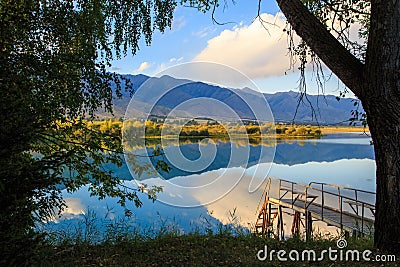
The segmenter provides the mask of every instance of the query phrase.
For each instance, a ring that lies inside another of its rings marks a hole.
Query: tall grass
[[[266,246],[271,250],[296,250],[313,249],[318,252],[331,247],[337,249],[336,244],[337,238],[333,235],[327,236],[315,231],[312,240],[306,241],[299,236],[282,240],[261,237],[254,234],[246,228],[242,227],[234,209],[228,213],[227,224],[211,222],[208,215],[198,219],[203,223],[194,225],[192,230],[188,232],[183,231],[173,218],[168,220],[159,216],[158,222],[153,225],[146,227],[138,225],[133,217],[122,217],[111,220],[98,217],[93,211],[88,211],[81,222],[77,225],[71,225],[62,229],[46,229],[47,241],[38,253],[39,257],[38,265],[47,266],[171,266],[376,266],[374,262],[342,262],[329,260],[305,262],[281,262],[276,257],[271,261],[261,261],[257,259],[257,252]],[[362,238],[347,238],[348,249],[373,250],[373,241],[372,237],[367,236]],[[387,266],[396,266],[394,262]]]

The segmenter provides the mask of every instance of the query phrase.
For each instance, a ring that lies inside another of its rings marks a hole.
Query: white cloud
[[[208,36],[214,33],[215,31],[216,33],[217,28],[213,26],[208,26],[206,27],[205,27],[196,32],[192,32],[192,35],[195,36],[200,37],[198,38],[203,38]]]
[[[174,19],[172,23],[172,27],[171,28],[172,32],[174,32],[178,31],[183,28],[186,24],[186,22],[183,16],[175,18]]]
[[[64,214],[70,214],[74,215],[85,214],[85,209],[79,198],[65,198],[66,206],[67,206],[63,212],[61,213]]]
[[[261,14],[263,20],[273,24],[263,24],[257,19],[250,25],[245,25],[241,24],[237,25],[231,30],[225,30],[215,37],[209,40],[207,47],[194,58],[194,61],[209,61],[224,64],[237,69],[243,72],[251,78],[263,78],[275,75],[284,75],[289,67],[289,59],[287,55],[287,36],[283,31],[286,24],[285,18],[280,13],[275,16],[268,14]],[[294,39],[298,40],[297,35]]]
[[[173,57],[169,59],[169,62],[172,63],[177,62],[175,63],[180,62],[185,58],[181,57],[177,58]]]
[[[150,75],[153,76],[158,76],[165,71],[170,68],[176,65],[182,64],[184,61],[184,57],[178,57],[180,58],[172,57],[167,61],[156,64],[153,69],[155,70],[153,71],[152,71]],[[166,74],[168,73],[163,73]]]
[[[152,71],[151,76],[158,76],[159,73],[164,71],[174,65],[174,62],[170,60],[169,62],[163,62],[157,65],[157,66],[153,72]]]
[[[134,71],[134,72],[139,73],[140,73],[149,68],[152,64],[148,62],[144,61],[146,62],[142,62],[139,67],[139,68]]]
[[[53,216],[47,221],[52,221],[57,223],[61,221],[62,220],[66,220],[75,218],[79,218],[80,215],[84,215],[85,213],[85,209],[82,203],[82,199],[78,198],[64,198],[66,206],[64,210],[61,212],[60,216]]]

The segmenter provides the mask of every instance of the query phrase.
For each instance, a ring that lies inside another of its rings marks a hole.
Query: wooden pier
[[[291,235],[300,235],[305,232],[307,239],[311,237],[313,225],[313,222],[318,221],[324,222],[329,226],[335,226],[347,235],[369,235],[373,233],[373,228],[375,213],[375,193],[373,192],[340,186],[332,184],[313,182],[307,185],[281,179],[269,177],[257,208],[258,212],[258,216],[255,226],[256,233],[265,236],[273,236],[283,240],[285,236],[283,214],[287,214],[292,216],[291,224]]]

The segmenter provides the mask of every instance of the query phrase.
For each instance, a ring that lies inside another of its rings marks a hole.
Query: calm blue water
[[[373,146],[370,145],[370,138],[364,135],[350,133],[344,134],[329,135],[317,140],[283,140],[272,146],[233,144],[229,142],[216,142],[212,144],[203,145],[203,150],[199,150],[199,144],[185,144],[180,147],[181,153],[190,160],[196,160],[201,158],[201,151],[205,151],[208,145],[215,146],[215,154],[210,163],[204,162],[206,167],[202,170],[190,171],[174,167],[170,173],[164,173],[142,177],[140,182],[150,185],[161,185],[165,189],[158,196],[159,201],[153,202],[148,200],[146,195],[139,195],[143,203],[143,208],[135,208],[132,202],[127,205],[132,211],[132,217],[131,222],[136,230],[144,232],[151,228],[173,226],[183,233],[217,226],[220,222],[229,223],[232,216],[228,213],[234,211],[239,223],[244,226],[255,222],[257,206],[268,176],[276,177],[306,184],[313,181],[330,183],[372,191],[375,191],[375,166]],[[118,205],[116,199],[108,198],[101,200],[89,196],[87,188],[83,188],[73,194],[63,193],[69,207],[64,212],[61,218],[56,219],[49,225],[54,228],[69,227],[78,224],[83,218],[88,216],[88,210],[95,212],[97,217],[104,221],[110,222],[123,219],[124,210]],[[115,171],[120,175],[131,178],[127,165]],[[135,187],[136,183],[132,180],[125,183],[130,186]],[[275,157],[271,163],[271,152],[275,152]],[[230,160],[232,153],[240,156]],[[167,147],[165,151],[176,148]]]

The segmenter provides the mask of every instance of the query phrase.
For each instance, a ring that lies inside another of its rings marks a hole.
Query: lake
[[[192,167],[184,168],[174,168],[168,173],[159,174],[164,178],[153,175],[142,176],[139,181],[146,184],[163,186],[163,192],[158,194],[158,200],[154,203],[144,195],[139,195],[144,207],[135,208],[132,202],[127,204],[132,211],[132,216],[129,220],[130,225],[138,232],[147,233],[162,228],[170,228],[182,233],[215,229],[222,224],[235,223],[245,227],[255,224],[257,209],[268,176],[270,176],[307,184],[311,182],[324,182],[371,191],[375,191],[375,165],[373,148],[370,137],[357,133],[327,134],[320,139],[294,140],[279,140],[270,144],[242,144],[220,140],[198,143],[191,140],[180,145],[172,144],[165,147],[164,151],[168,155],[176,155],[180,150],[181,156],[195,163]],[[107,198],[102,201],[88,195],[86,186],[71,194],[63,192],[68,207],[60,217],[48,224],[53,229],[72,227],[94,213],[100,222],[113,222],[124,219],[124,211],[117,203],[117,199]],[[120,175],[131,177],[127,165],[113,171]],[[142,154],[152,150],[155,146],[144,149],[138,149],[135,153]],[[181,158],[170,158],[166,159],[169,164]],[[134,186],[136,182],[129,179],[125,184]],[[200,165],[203,169],[195,169]]]

